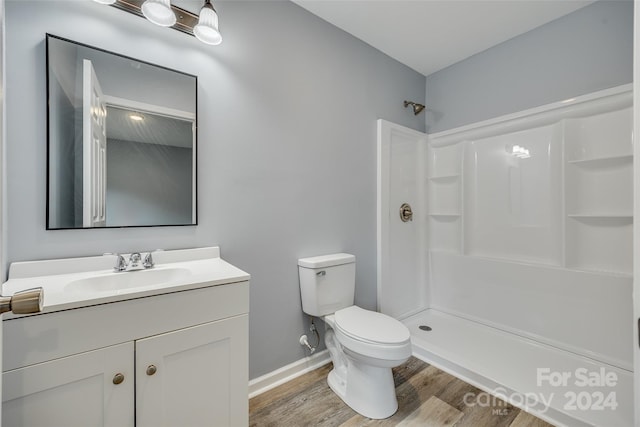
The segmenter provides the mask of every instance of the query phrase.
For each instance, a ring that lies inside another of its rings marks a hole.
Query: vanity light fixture
[[[140,114],[138,114],[132,113],[134,114],[130,114],[129,117],[132,121],[135,121],[140,122],[144,120],[144,116]]]
[[[222,37],[219,30],[218,19],[218,15],[210,1],[211,0],[205,0],[205,3],[200,12],[198,24],[194,27],[193,31],[196,38],[205,44],[216,45],[220,44],[222,41]]]
[[[187,34],[194,36],[204,43],[212,45],[217,45],[221,43],[222,37],[219,30],[218,15],[210,1],[212,0],[205,0],[204,5],[201,10],[199,15],[171,4],[170,0],[93,0],[98,3],[110,5],[116,8],[133,14],[140,17],[145,18],[157,25],[169,27]]]
[[[174,12],[171,7],[170,0],[147,0],[141,5],[141,10],[144,16],[151,22],[157,25],[167,27],[173,26],[176,22],[176,17]]]

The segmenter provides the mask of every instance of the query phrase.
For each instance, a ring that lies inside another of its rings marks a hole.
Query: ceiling
[[[367,43],[393,58],[426,76],[498,44],[572,12],[593,2],[586,0],[370,0],[291,0],[296,4]]]
[[[167,117],[145,112],[140,112],[127,109],[107,106],[107,119],[106,123],[107,137],[111,139],[142,143],[146,143],[171,146],[185,148],[193,148],[193,141],[192,122],[190,121]],[[141,117],[142,121],[135,121],[131,119],[131,115],[135,115]]]

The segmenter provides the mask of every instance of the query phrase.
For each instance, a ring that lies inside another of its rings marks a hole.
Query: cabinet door
[[[202,427],[206,426],[219,427],[230,426],[239,427],[248,425],[248,315],[242,315],[136,341],[136,426],[141,427]]]
[[[102,426],[125,427],[134,425],[134,376],[133,358],[134,344],[130,342],[9,371],[3,373],[2,406],[2,427],[20,426],[41,427],[63,426],[68,427],[83,427]],[[114,384],[115,375],[119,373],[125,377],[121,383]]]

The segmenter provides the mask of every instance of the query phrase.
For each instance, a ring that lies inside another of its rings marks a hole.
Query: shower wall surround
[[[428,244],[431,270],[430,307],[522,335],[626,369],[632,370],[632,201],[633,150],[632,141],[632,97],[630,85],[581,97],[566,104],[560,103],[462,128],[430,135],[428,154]]]

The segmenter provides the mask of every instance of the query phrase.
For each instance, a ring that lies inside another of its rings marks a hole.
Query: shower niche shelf
[[[452,180],[460,176],[462,169],[462,153],[464,146],[464,142],[455,144],[435,147],[433,146],[429,146],[429,171],[431,171],[430,177],[430,181]]]
[[[618,164],[623,164],[627,162],[632,162],[633,156],[632,154],[620,154],[622,155],[606,156],[594,158],[587,158],[571,160],[568,160],[567,163],[587,167],[599,167],[614,166]]]
[[[429,188],[429,198],[430,213],[438,214],[443,213],[447,214],[452,213],[456,214],[460,213],[461,207],[461,191],[460,180],[456,178],[451,180],[449,179],[445,180],[431,181]]]
[[[623,273],[632,274],[633,234],[633,216],[580,216],[578,217],[570,217],[566,225],[567,241],[567,248],[566,261],[567,267],[583,270],[599,272]]]
[[[584,117],[567,119],[563,120],[566,155],[568,163],[586,163],[628,158],[633,151],[632,132],[632,106],[627,107]]]
[[[577,167],[573,164],[567,165],[565,178],[566,186],[566,210],[572,215],[581,215],[600,214],[617,216],[631,214],[633,210],[633,165],[631,161],[626,162],[601,168],[590,168]]]
[[[432,176],[428,178],[431,181],[437,182],[454,181],[460,178],[460,174],[451,174],[449,175]]]
[[[580,219],[581,218],[593,218],[608,219],[612,219],[627,218],[632,220],[634,216],[630,213],[622,214],[600,214],[594,213],[596,214],[568,214],[567,216],[570,218]]]
[[[565,156],[565,209],[567,213],[565,223],[565,267],[594,272],[605,272],[627,274],[632,274],[633,195],[632,111],[629,107],[585,117],[564,120]]]
[[[460,215],[429,215],[429,250],[434,251],[459,254],[462,252],[462,240],[461,219]]]
[[[463,238],[462,223],[462,215],[463,211],[462,202],[462,155],[464,147],[463,143],[438,147],[429,146],[428,155],[432,173],[428,178],[428,209],[429,249],[458,254],[462,253],[462,242]]]

